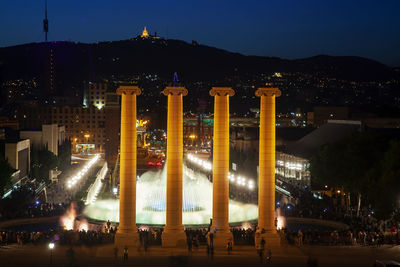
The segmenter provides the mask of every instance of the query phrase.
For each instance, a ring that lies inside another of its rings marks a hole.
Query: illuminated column
[[[119,224],[115,239],[116,246],[137,246],[138,240],[138,236],[136,222],[136,164],[137,166],[136,142],[137,138],[136,133],[136,96],[141,94],[141,90],[136,86],[122,86],[117,89],[117,94],[122,95],[121,104],[121,121],[120,144],[120,199],[119,220]]]
[[[281,91],[277,88],[260,88],[256,91],[255,95],[261,98],[260,111],[260,123],[259,146],[259,188],[258,205],[259,209],[258,224],[256,235],[256,244],[261,241],[261,238],[264,238],[267,246],[274,246],[280,244],[280,239],[277,233],[275,223],[275,97],[279,97],[281,95]]]
[[[213,160],[213,216],[211,229],[215,233],[214,242],[214,247],[226,247],[227,241],[229,238],[233,241],[233,237],[229,227],[229,182],[228,178],[229,170],[229,96],[233,96],[235,92],[232,88],[226,87],[213,87],[209,94],[214,97],[214,109]]]
[[[183,168],[183,96],[186,96],[188,92],[185,87],[166,87],[163,92],[168,98],[167,132],[167,155],[166,157],[167,173],[166,206],[166,224],[162,236],[162,246],[165,247],[187,246],[186,237],[182,223],[182,190]]]

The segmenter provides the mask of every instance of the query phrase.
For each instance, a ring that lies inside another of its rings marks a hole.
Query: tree
[[[3,195],[4,191],[7,187],[11,185],[11,181],[12,175],[15,171],[11,166],[8,161],[8,160],[1,156],[0,157],[0,197]]]
[[[399,207],[400,199],[400,142],[396,141],[391,141],[382,158],[369,172],[369,180],[367,194],[366,193],[367,202],[370,203],[378,218],[388,218],[394,210]]]
[[[313,183],[321,185],[327,185],[333,187],[343,187],[347,192],[356,193],[361,193],[365,189],[365,185],[368,183],[367,174],[372,166],[377,163],[382,155],[382,145],[379,139],[375,134],[369,133],[354,133],[335,143],[326,144],[320,148],[319,152],[310,160],[310,170],[313,181]]]
[[[371,133],[355,133],[335,143],[327,144],[321,147],[317,155],[312,158],[310,162],[310,170],[313,187],[327,185],[331,187],[343,187],[345,191],[357,195],[360,201],[362,195],[365,196],[364,201],[366,205],[371,205],[376,212],[377,218],[387,218],[399,202],[400,182],[397,178],[400,174],[400,144],[397,142],[389,142],[375,134]]]
[[[59,147],[59,151],[58,155],[59,165],[60,170],[64,171],[65,170],[69,168],[71,164],[71,158],[72,154],[71,145],[71,141],[68,139],[67,138]]]
[[[37,150],[33,147],[32,146],[31,171],[31,176],[41,181],[49,182],[49,171],[54,168],[58,167],[59,163],[57,156],[53,153],[45,148],[46,149]]]

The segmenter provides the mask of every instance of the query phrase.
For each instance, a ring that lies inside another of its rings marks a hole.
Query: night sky
[[[152,35],[156,31],[160,36],[188,41],[195,40],[199,43],[249,55],[274,56],[286,58],[301,58],[320,54],[337,55],[354,55],[375,59],[391,66],[400,66],[400,0],[380,0],[373,1],[365,0],[273,0],[240,0],[188,1],[144,0],[140,1],[128,0],[70,0],[66,1],[56,0],[48,0],[49,40],[58,40],[90,42],[129,39],[139,34],[145,25]],[[0,0],[0,47],[33,42],[44,41],[42,22],[44,15],[44,0]]]

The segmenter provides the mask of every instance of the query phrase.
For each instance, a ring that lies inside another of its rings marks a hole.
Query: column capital
[[[140,95],[141,93],[141,89],[137,86],[120,86],[119,88],[118,86],[117,93],[119,95]]]
[[[277,97],[281,96],[281,91],[277,88],[258,88],[255,93],[255,94],[257,97],[266,96],[273,96]]]
[[[181,95],[186,96],[188,94],[188,90],[184,87],[166,87],[162,92],[165,96],[172,95]]]
[[[211,96],[217,96],[215,95],[222,96],[234,96],[235,92],[231,87],[212,87],[212,88],[209,92]]]

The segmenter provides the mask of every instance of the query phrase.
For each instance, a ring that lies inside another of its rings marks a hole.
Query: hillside
[[[238,75],[244,75],[248,73],[299,72],[310,73],[350,80],[386,80],[392,78],[395,74],[393,69],[378,62],[364,58],[356,57],[339,57],[322,55],[304,59],[288,60],[272,57],[246,56],[203,45],[194,45],[178,40],[143,40],[134,39],[130,40],[90,44],[67,42],[35,43],[0,48],[0,73],[3,80],[38,77],[43,76],[48,66],[50,50],[53,51],[57,79],[57,83],[73,83],[112,75],[116,77],[127,76],[140,73],[153,73],[165,77],[171,77],[173,72],[177,71],[184,80],[217,80],[233,74]]]

